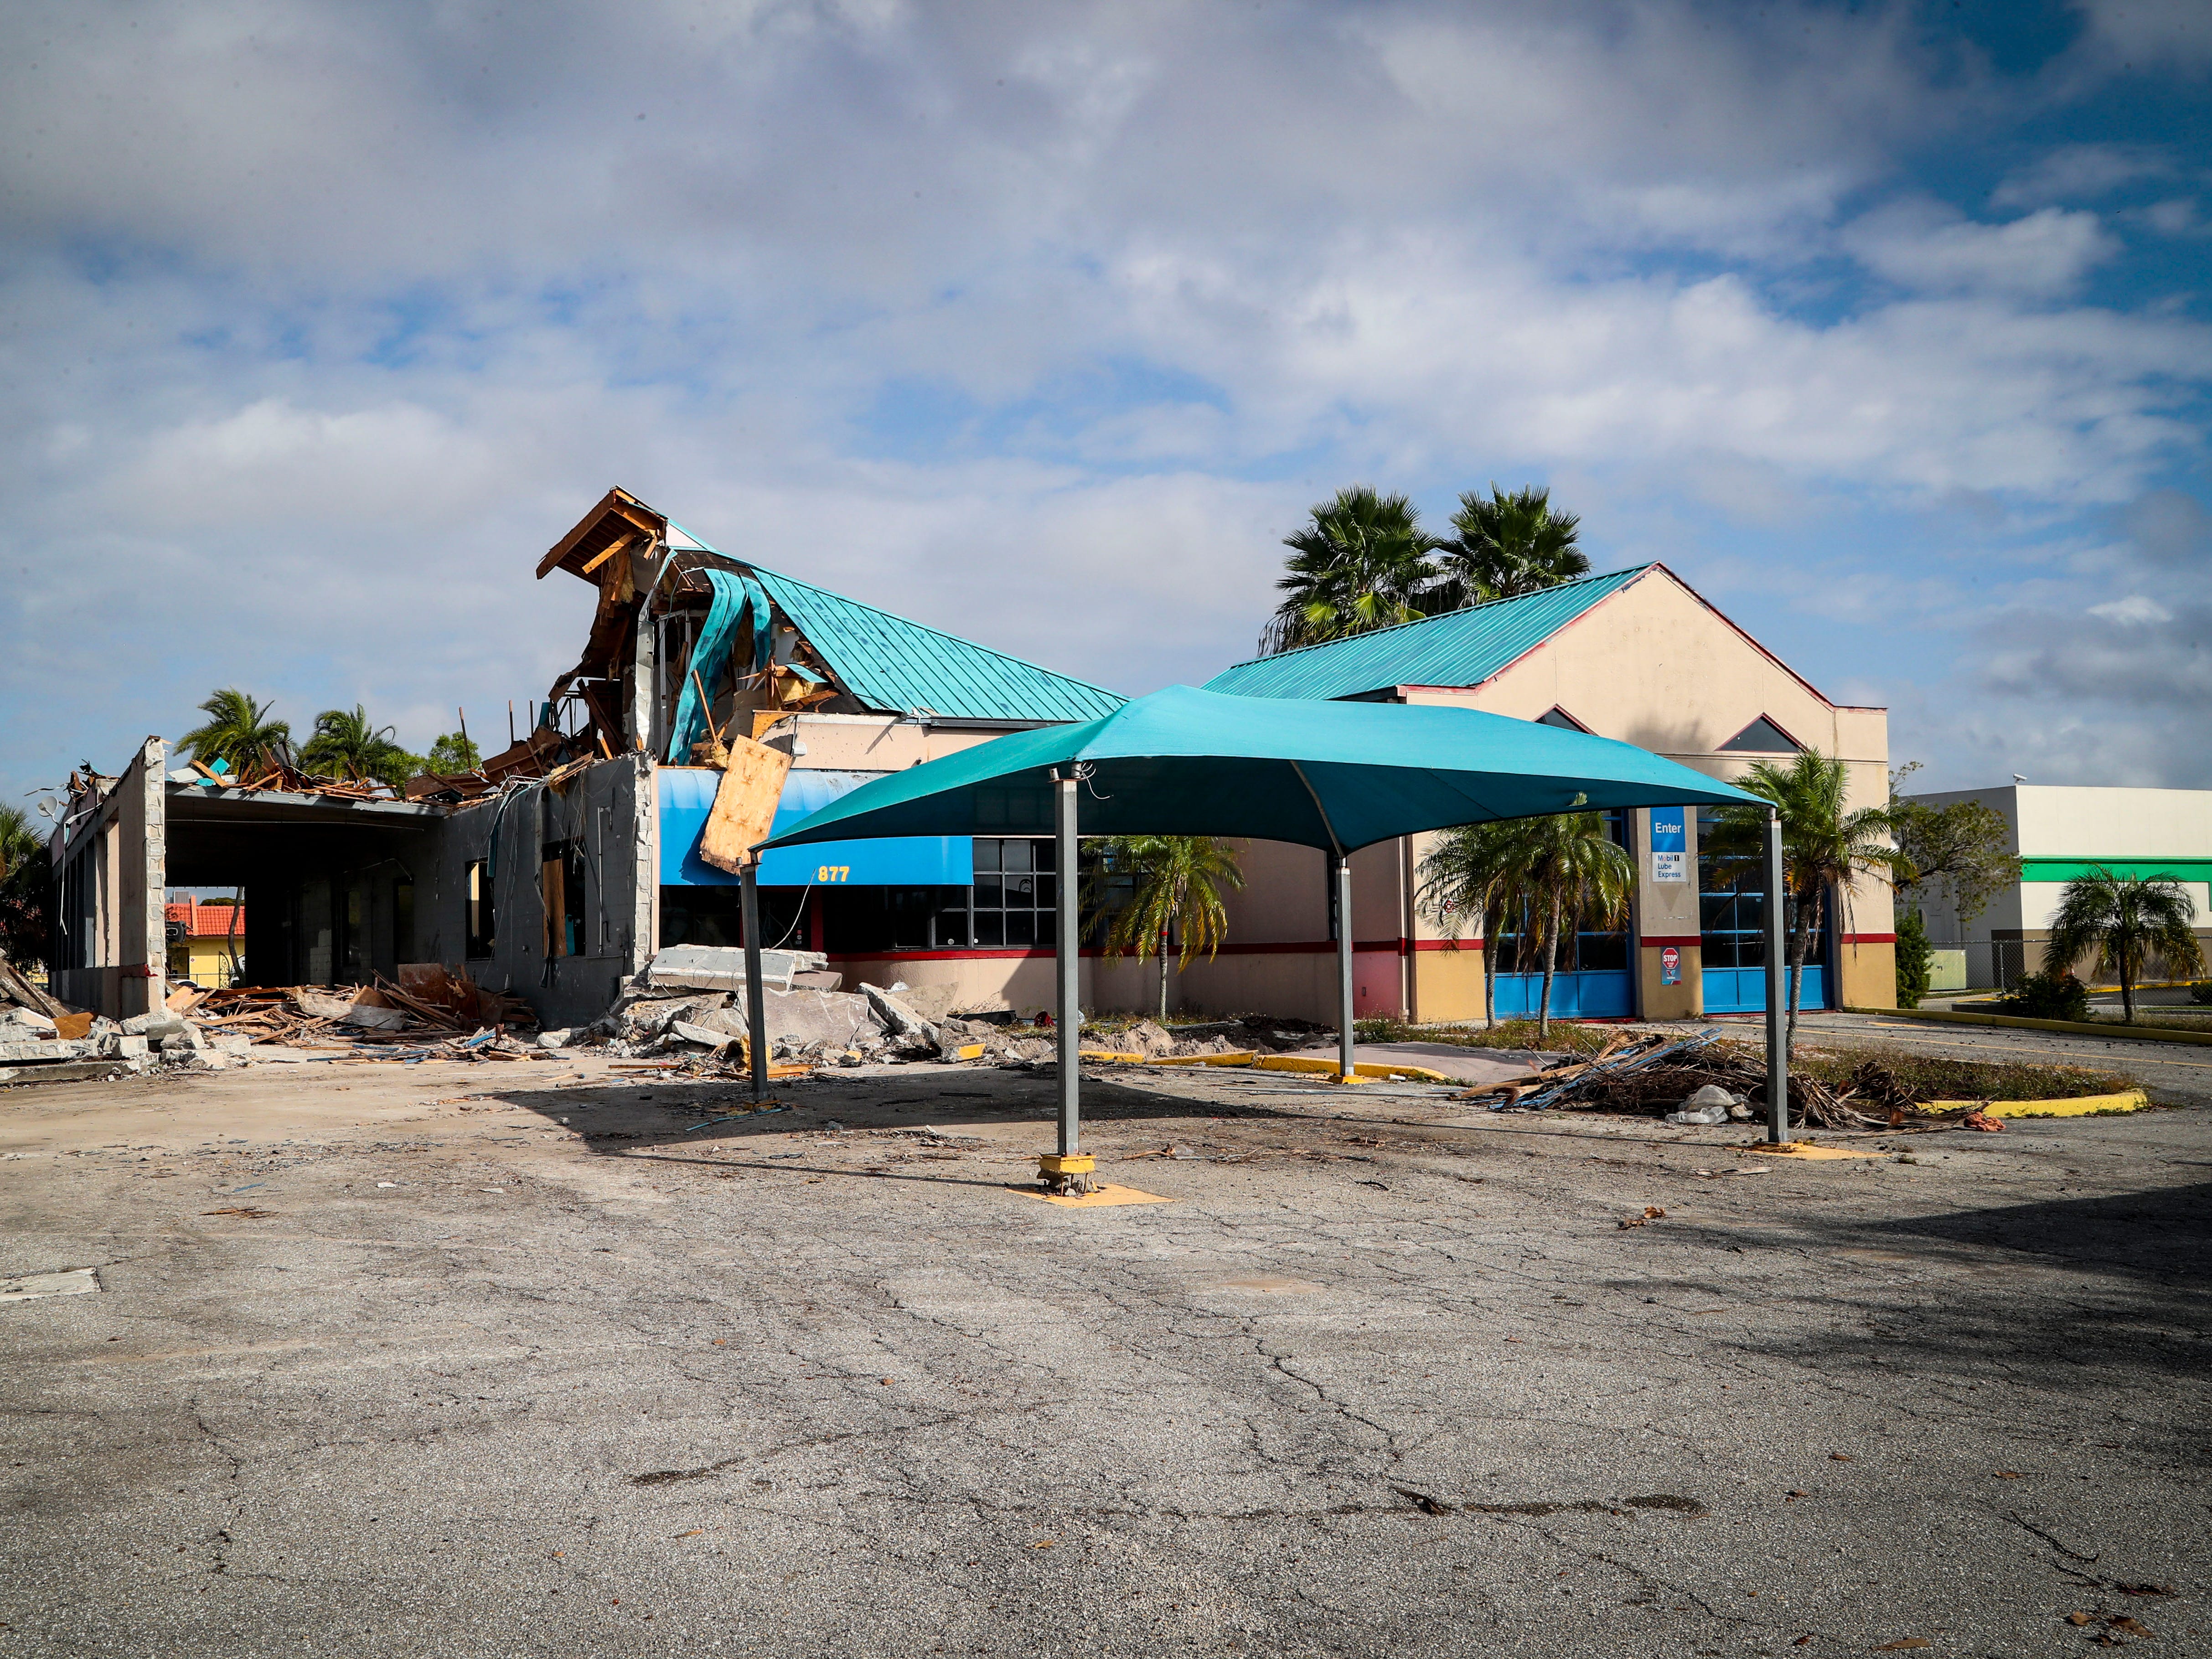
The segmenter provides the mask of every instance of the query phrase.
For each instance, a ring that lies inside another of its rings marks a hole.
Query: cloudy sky
[[[1943,787],[2003,780],[2212,786],[2212,12],[2198,0],[1968,0],[1966,4],[1116,3],[412,3],[16,2],[0,22],[0,788],[12,799],[87,758],[112,769],[149,730],[175,737],[211,686],[240,684],[295,721],[357,700],[419,748],[464,705],[479,737],[574,659],[590,592],[532,564],[609,484],[622,484],[726,549],[1129,693],[1204,677],[1250,653],[1288,531],[1340,483],[1407,489],[1439,526],[1462,489],[1540,481],[1578,513],[1598,568],[1662,557],[1836,698],[1893,707],[1893,751]]]

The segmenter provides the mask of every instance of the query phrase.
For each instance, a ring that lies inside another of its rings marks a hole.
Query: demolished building
[[[305,777],[283,767],[234,772],[175,763],[164,741],[150,737],[117,776],[77,773],[51,845],[58,893],[52,988],[63,1001],[119,1019],[158,1007],[167,994],[163,900],[176,886],[236,887],[244,897],[240,985],[363,983],[413,963],[450,963],[487,988],[524,998],[549,1027],[583,1024],[602,1012],[660,946],[739,943],[738,878],[708,833],[718,800],[750,790],[755,840],[877,776],[1020,729],[1098,717],[1121,703],[1119,696],[722,552],[623,490],[612,489],[538,562],[540,580],[561,571],[596,587],[596,607],[581,656],[552,684],[524,736],[467,775],[418,777],[399,792]],[[1048,825],[1008,823],[1004,837],[881,840],[769,856],[761,870],[765,941],[825,953],[855,979],[893,981],[898,957],[950,951],[1001,962],[999,1006],[1018,965],[1048,944],[1053,893]],[[1046,1000],[1042,960],[1033,1004]]]

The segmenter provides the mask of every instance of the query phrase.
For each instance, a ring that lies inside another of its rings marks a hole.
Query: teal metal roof
[[[755,565],[750,568],[775,605],[785,613],[851,694],[870,708],[909,713],[925,710],[946,718],[1083,722],[1111,713],[1127,700],[1115,694]]]
[[[745,565],[850,694],[871,708],[961,719],[1051,722],[1089,721],[1115,711],[1127,700],[1119,695],[744,561]],[[671,544],[734,558],[670,519]]]
[[[1647,565],[1579,580],[1433,617],[1237,664],[1207,681],[1204,690],[1237,696],[1328,700],[1357,696],[1402,685],[1471,686],[1481,684],[1605,599],[1656,567]]]

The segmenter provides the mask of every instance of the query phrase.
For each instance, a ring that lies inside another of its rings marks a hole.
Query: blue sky
[[[243,684],[304,728],[318,708],[360,702],[419,747],[465,707],[481,735],[573,661],[589,611],[582,585],[529,579],[538,555],[617,483],[732,550],[1127,692],[1203,678],[1247,653],[1271,601],[1283,535],[1341,483],[1408,490],[1439,526],[1462,489],[1547,483],[1601,568],[1662,557],[1834,697],[1893,708],[1893,751],[1942,787],[2002,780],[2209,786],[2212,404],[2212,24],[2202,3],[1814,5],[791,4],[174,4],[15,6],[0,65],[0,347],[7,368],[0,563],[0,787],[9,799],[186,725],[212,686]]]

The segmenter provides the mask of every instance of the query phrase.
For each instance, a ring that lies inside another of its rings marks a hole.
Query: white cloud
[[[1826,551],[1766,550],[1866,508],[2024,526],[2134,500],[2201,440],[2212,336],[2188,317],[2081,304],[2113,244],[2096,216],[2064,208],[2126,159],[2085,149],[2004,185],[2032,213],[1990,225],[1923,204],[1843,221],[1846,204],[1906,186],[1900,156],[2018,118],[1994,76],[1931,60],[1902,12],[1518,4],[1024,6],[548,4],[522,29],[489,10],[149,0],[127,15],[34,3],[15,21],[37,49],[0,58],[0,139],[11,160],[0,280],[11,399],[0,408],[0,485],[18,507],[0,534],[0,696],[46,712],[0,732],[0,775],[44,775],[235,678],[283,694],[294,717],[352,701],[442,730],[449,698],[493,709],[573,659],[584,590],[525,573],[583,507],[619,482],[732,550],[1101,682],[1137,690],[1243,656],[1270,602],[1278,541],[1311,502],[1354,476],[1432,491],[1548,476],[1584,503],[1593,556],[1776,564],[1778,617],[1821,615],[1802,649],[1881,625],[1880,607],[1835,599]],[[1968,572],[1908,568],[1874,544],[1844,560],[1860,589],[1918,606],[1955,602]],[[1868,295],[1834,255],[1840,246],[1908,292]]]
[[[1999,210],[2015,210],[2100,198],[2121,186],[2142,179],[2168,176],[2173,170],[2172,161],[2162,153],[2140,147],[2106,143],[2077,143],[2060,146],[2007,176],[1991,194],[1990,205]]]
[[[2124,625],[2142,625],[2166,623],[2173,620],[2173,614],[2160,604],[2142,595],[2130,595],[2124,599],[2089,607],[2088,615]]]
[[[2002,224],[1975,222],[1932,202],[1911,202],[1869,213],[1844,229],[1843,246],[1871,270],[1908,289],[1930,293],[1983,292],[2037,298],[2062,298],[2075,292],[2090,270],[2116,255],[2119,246],[2093,213],[2047,207]]]

